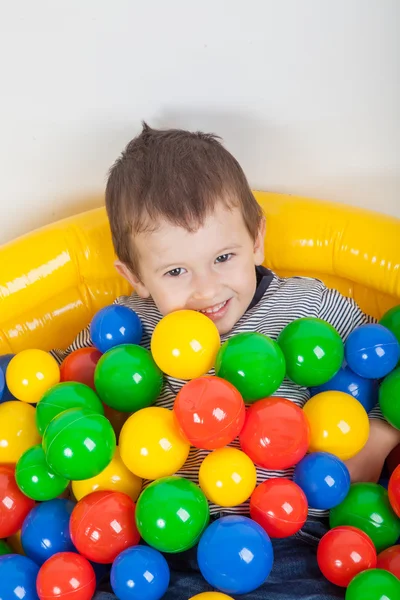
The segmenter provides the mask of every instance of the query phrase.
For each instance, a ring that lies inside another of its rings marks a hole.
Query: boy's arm
[[[378,405],[369,412],[370,428],[369,438],[364,448],[354,457],[346,461],[353,482],[358,481],[378,481],[386,458],[393,448],[400,444],[400,431],[392,427],[384,418]],[[364,314],[354,300],[345,297],[335,290],[325,288],[322,293],[322,301],[318,317],[327,321],[336,328],[344,342],[352,330],[364,324],[376,322],[374,318]]]

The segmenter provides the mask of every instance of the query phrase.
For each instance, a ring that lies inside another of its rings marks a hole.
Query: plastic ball
[[[390,330],[396,337],[400,345],[400,305],[397,305],[388,310],[382,317],[379,322],[383,326]]]
[[[39,571],[39,567],[33,561],[26,557],[15,554],[0,556],[0,600],[38,600],[38,596],[36,590],[36,579]]]
[[[268,337],[260,333],[241,333],[224,342],[219,351],[216,359],[215,368],[216,375],[232,383],[242,395],[245,402],[250,403],[272,395],[281,385],[285,375],[285,359],[281,350],[277,343]]]
[[[190,445],[180,432],[174,419],[173,411],[159,407],[150,407],[141,410],[130,416],[123,426],[120,435],[119,444],[121,459],[129,470],[136,475],[145,479],[156,479],[176,473],[185,463],[189,453]]]
[[[112,408],[122,412],[133,412],[151,405],[156,401],[161,391],[163,382],[163,375],[155,363],[149,351],[137,345],[121,345],[111,350],[101,357],[96,367],[94,380],[97,393],[103,402]]]
[[[69,480],[57,474],[51,469],[47,463],[43,449],[41,445],[37,445],[27,450],[20,458],[16,466],[16,471],[15,475],[18,486],[25,495],[32,499],[40,502],[50,500],[62,494],[69,484]]]
[[[156,550],[150,547],[144,546],[136,546],[125,550],[116,558],[112,566],[110,578],[111,586],[116,596],[121,600],[160,600],[164,595],[169,585],[170,577],[170,572],[168,564],[165,558]]]
[[[400,580],[400,545],[396,545],[386,549],[379,554],[377,560],[377,568],[385,570],[390,572],[394,575]]]
[[[188,310],[179,310],[169,314],[159,321],[154,330],[151,341],[151,351],[155,361],[161,370],[169,376],[185,380],[197,378],[207,373],[214,365],[216,356],[220,346],[220,339],[217,327],[211,320],[200,312]]]
[[[323,510],[328,510],[340,504],[346,497],[350,488],[351,481],[349,472],[346,465],[336,456],[332,454],[324,452],[315,452],[305,456],[295,467],[293,477],[294,482],[298,484],[305,494],[310,507]]]
[[[100,414],[104,414],[103,405],[93,390],[89,387],[83,384],[75,382],[67,382],[58,384],[47,391],[36,406],[36,424],[39,432],[42,436],[46,428],[52,419],[59,415],[63,411],[74,408],[84,408]]]
[[[388,494],[390,503],[394,511],[399,518],[400,516],[400,465],[398,465],[391,475],[389,480],[388,489]]]
[[[5,377],[2,369],[0,369],[0,402],[1,402],[3,395],[5,387]]]
[[[255,521],[263,528],[270,537],[275,538],[282,538],[291,536],[301,529],[307,519],[308,507],[307,499],[304,493],[298,485],[292,481],[284,478],[271,478],[258,486],[252,494],[250,502],[250,516]]]
[[[25,554],[23,548],[22,549],[21,536],[21,529],[19,529],[16,533],[12,535],[7,538],[7,543],[10,547],[12,549],[12,553],[23,555]]]
[[[23,524],[21,534],[21,540],[23,549],[26,555],[39,565],[43,564],[45,561],[58,552],[72,552],[75,550],[69,532],[69,523],[71,514],[75,505],[72,501],[60,498],[44,502],[39,504],[32,509],[26,518]]]
[[[244,594],[249,593],[262,585],[267,578],[271,570],[273,562],[273,549],[269,537],[259,524],[246,517],[240,516],[226,516],[215,521],[206,529],[199,542],[197,554],[199,568],[204,578],[211,586],[229,594]]]
[[[352,579],[359,573],[367,569],[375,568],[377,563],[377,554],[373,543],[369,537],[362,531],[356,528],[347,526],[342,526],[330,530],[323,536],[319,543],[317,553],[317,561],[320,569],[325,578],[335,585],[342,587],[347,587]]]
[[[386,571],[379,569],[370,569],[358,574],[350,583],[346,591],[345,600],[398,600],[400,597],[400,581],[392,574]]]
[[[60,379],[60,370],[57,361],[47,352],[40,350],[24,350],[13,357],[7,367],[6,376],[7,385],[11,393],[20,400],[29,403],[37,403],[46,391],[51,387],[58,383]]]
[[[311,434],[310,439],[309,452],[323,451],[331,453],[343,460],[347,460],[358,453],[367,442],[369,434],[369,423],[368,416],[361,404],[351,396],[342,392],[328,391],[319,394],[308,400],[303,409],[309,423]]]
[[[91,600],[95,592],[96,584],[96,578],[93,568],[88,560],[78,554],[70,552],[60,552],[52,557],[41,566],[37,579],[37,591],[40,600]]]
[[[395,368],[400,358],[400,345],[394,334],[385,327],[378,324],[368,324],[359,327],[351,332],[346,341],[345,346],[345,357],[349,367],[360,376],[371,379],[378,379],[384,377]]]
[[[381,384],[379,390],[379,402],[382,413],[386,420],[395,428],[400,429],[400,366],[393,371],[388,375],[387,375]]]
[[[124,493],[113,491],[98,491],[90,494],[81,499],[73,510],[70,521],[70,532],[72,540],[78,552],[90,560],[98,563],[105,564],[113,562],[120,552],[127,548],[138,544],[140,537],[135,522],[135,503]]]
[[[239,436],[241,448],[256,464],[266,469],[275,470],[282,470],[292,466],[301,460],[307,451],[309,440],[309,426],[303,411],[292,402],[283,398],[273,397],[258,401],[248,409],[244,426]]]
[[[139,344],[142,338],[143,330],[141,320],[134,311],[127,307],[114,304],[103,308],[93,317],[90,326],[90,335],[94,345],[100,352],[104,353],[116,346],[124,344]]]
[[[367,413],[374,408],[378,401],[378,391],[379,387],[377,381],[372,379],[368,379],[361,377],[352,371],[348,366],[344,366],[338,371],[335,376],[323,385],[311,388],[310,393],[311,397],[325,391],[339,391],[349,394],[359,401]]]
[[[0,464],[10,463],[16,464],[24,452],[31,447],[40,443],[41,439],[36,427],[35,420],[35,409],[28,404],[17,401],[9,401],[0,405]]]
[[[12,359],[16,354],[6,354],[4,355],[0,355],[0,369],[4,377],[4,388],[0,398],[0,403],[6,402],[12,400],[17,400],[10,392],[6,382],[6,372],[8,365]]]
[[[14,534],[20,529],[25,518],[34,506],[35,502],[23,494],[18,487],[15,479],[14,468],[10,465],[0,465],[0,538],[5,538]]]
[[[87,479],[100,473],[110,463],[115,451],[116,445],[115,434],[109,421],[102,415],[86,409],[70,409],[62,413],[52,420],[46,429],[43,439],[43,446],[48,464],[56,473],[70,480],[78,480]]]
[[[198,541],[209,521],[209,509],[207,500],[204,494],[197,485],[186,479],[177,476],[164,478],[153,482],[144,490],[138,500],[136,512],[136,521],[139,532],[146,543],[160,551],[172,553],[182,552],[194,546]]]
[[[100,351],[93,347],[86,347],[75,350],[65,358],[60,367],[60,382],[66,382],[70,381],[82,383],[95,390],[94,381],[94,373],[98,362],[102,355]]]
[[[246,501],[250,496],[255,488],[257,475],[255,467],[250,458],[243,452],[235,448],[227,447],[215,450],[208,455],[203,461],[200,467],[199,474],[199,484],[209,501],[220,506],[227,507],[231,507],[236,506]]]
[[[228,595],[218,592],[204,592],[190,598],[190,600],[235,600],[230,596],[226,596]]]
[[[386,548],[395,544],[400,535],[400,521],[393,511],[390,505],[387,491],[377,484],[371,483],[356,483],[351,485],[348,495],[341,504],[337,506],[330,511],[330,524],[331,528],[342,526],[352,526],[362,530],[370,537],[376,548],[377,552],[380,552]]]
[[[235,387],[228,382],[218,377],[206,376],[190,381],[183,386],[176,397],[174,405],[174,413],[179,427],[184,436],[193,446],[210,450],[224,447],[233,441],[242,429],[245,418],[245,406],[241,395]]]
[[[120,433],[124,424],[129,417],[131,413],[121,412],[116,410],[110,407],[103,403],[104,413],[105,417],[109,420],[114,430],[116,437],[118,443]]]
[[[117,447],[110,463],[104,470],[95,477],[85,480],[72,482],[72,491],[76,499],[79,500],[90,493],[97,491],[116,491],[125,493],[135,502],[139,496],[142,486],[142,479],[133,474],[124,464],[120,456],[119,448]]]
[[[317,318],[300,318],[287,325],[282,331],[277,340],[286,360],[286,375],[294,382],[299,385],[309,387],[321,385],[330,380],[338,371],[342,365],[344,354],[343,343],[337,331],[329,323]]]
[[[11,554],[13,553],[12,550],[5,540],[0,540],[0,556],[6,555],[7,554]]]

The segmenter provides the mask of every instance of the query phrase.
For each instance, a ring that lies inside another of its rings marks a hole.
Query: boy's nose
[[[211,301],[217,297],[218,293],[218,285],[217,278],[211,274],[209,275],[197,276],[194,282],[192,293],[192,298],[196,301],[204,302]]]

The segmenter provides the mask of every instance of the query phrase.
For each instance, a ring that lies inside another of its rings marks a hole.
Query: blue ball
[[[5,377],[2,369],[0,369],[0,402],[1,402],[5,386]]]
[[[36,505],[30,512],[23,523],[21,534],[21,542],[26,555],[39,565],[41,565],[50,557],[59,552],[76,552],[75,548],[71,540],[69,529],[69,524],[70,516],[75,505],[72,501],[65,499],[53,499]]]
[[[0,600],[39,600],[36,590],[36,580],[39,568],[32,560],[24,556],[14,554],[10,555],[5,555],[0,557]]]
[[[199,568],[204,578],[210,585],[227,594],[244,594],[249,593],[263,584],[270,573],[273,563],[273,548],[269,537],[261,526],[247,517],[233,515],[220,518],[209,525],[203,534],[199,542],[197,555]]]
[[[304,492],[308,501],[309,507],[324,510],[328,510],[336,506],[342,502],[348,494],[351,482],[349,472],[344,462],[334,455],[326,452],[316,452],[307,455],[297,464],[294,470],[293,480]]]
[[[350,369],[362,377],[369,379],[379,379],[384,377],[392,371],[396,366],[400,358],[400,346],[394,334],[385,327],[379,324],[368,324],[359,327],[352,331],[345,342],[345,359]]]
[[[6,370],[10,361],[16,354],[6,354],[0,356],[0,370],[4,378],[4,385],[3,394],[0,393],[0,403],[13,400],[17,400],[11,393],[9,390],[5,380]],[[0,376],[1,379],[1,373]],[[1,384],[0,387],[1,389]]]
[[[110,578],[111,586],[116,596],[121,600],[160,600],[164,595],[168,588],[170,579],[170,572],[168,564],[166,560],[162,554],[153,548],[146,546],[136,546],[127,549],[120,553],[114,561],[112,566]]]
[[[116,346],[123,344],[140,344],[142,337],[143,330],[141,320],[135,312],[127,307],[113,304],[102,309],[93,317],[90,327],[90,333],[93,343],[97,349],[104,353]]]
[[[351,395],[362,404],[367,413],[374,408],[378,401],[378,394],[379,386],[377,381],[372,379],[368,379],[361,377],[355,373],[346,365],[339,370],[334,377],[324,384],[310,389],[310,393],[311,397],[325,391],[340,391]]]

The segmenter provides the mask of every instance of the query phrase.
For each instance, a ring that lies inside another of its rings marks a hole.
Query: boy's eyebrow
[[[165,264],[165,263],[156,268],[156,272],[159,272],[165,270],[170,270],[174,268],[179,268],[180,264],[178,260],[177,262]],[[224,247],[224,248],[216,252],[215,255],[217,257],[220,255],[239,248],[243,245],[240,244],[232,244],[232,245]]]

